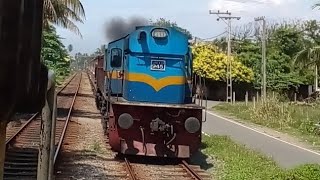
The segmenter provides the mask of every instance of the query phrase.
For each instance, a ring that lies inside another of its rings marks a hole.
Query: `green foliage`
[[[85,18],[85,13],[84,8],[80,0],[45,0],[44,3],[44,27],[47,28],[52,24],[54,24],[62,27],[72,31],[81,36],[82,36],[79,29],[78,28],[74,22],[78,22],[82,23]]]
[[[152,25],[163,27],[173,27],[177,29],[178,31],[182,32],[188,36],[188,39],[192,39],[192,34],[187,30],[179,26],[178,26],[176,22],[172,22],[169,20],[163,19],[165,18],[159,18],[161,19],[157,19],[154,23],[152,20],[150,20]]]
[[[229,137],[223,136],[218,136],[203,136],[203,142],[205,145],[204,153],[210,156],[212,156],[220,162],[220,160],[223,164],[220,168],[215,170],[215,175],[214,179],[229,180],[261,179],[265,180],[274,179],[282,179],[285,175],[283,171],[273,160],[268,158],[264,156],[260,153],[248,149],[243,145],[238,144],[233,142]]]
[[[296,71],[293,71],[295,70],[291,68],[291,60],[290,56],[279,51],[275,51],[267,55],[268,62],[267,65],[267,87],[271,90],[276,91],[280,91],[287,90],[291,87],[297,88],[301,83],[302,85],[304,81],[304,77]]]
[[[70,58],[65,47],[60,40],[60,38],[57,34],[54,27],[50,26],[50,27],[44,29],[43,34],[42,50],[41,53],[42,58],[47,66],[55,72],[58,80],[62,79],[69,74],[70,70],[69,69],[71,59]]]
[[[192,47],[193,57],[193,62],[194,72],[202,77],[206,77],[213,80],[226,81],[226,74],[228,62],[228,58],[224,53],[218,52],[217,47],[211,44],[199,44],[201,45],[196,45]],[[243,65],[242,63],[233,57],[231,57],[232,67],[232,76],[235,81],[250,82],[253,80],[253,74],[252,70]]]
[[[312,64],[312,62],[308,56],[307,50],[316,46],[319,45],[320,39],[320,35],[319,31],[320,27],[318,22],[314,20],[309,21],[299,22],[286,22],[271,24],[267,27],[268,36],[266,44],[267,44],[267,85],[268,89],[279,92],[285,92],[291,88],[297,88],[301,85],[304,84],[308,85],[313,83],[313,69],[309,67],[305,67],[306,64]],[[239,32],[235,36],[240,38],[238,39],[234,39],[233,43],[233,50],[240,62],[254,71],[254,78],[253,82],[256,88],[260,90],[261,84],[261,74],[262,76],[261,67],[261,37],[258,33],[252,34],[245,28],[246,32]],[[225,48],[225,41],[221,40],[216,40],[215,42],[219,47],[221,49]],[[299,60],[294,59],[301,53]],[[245,36],[241,36],[243,33]]]
[[[308,165],[303,165],[298,167],[294,169],[289,171],[287,176],[286,179],[287,180],[318,180],[320,177],[320,165],[318,164],[306,164]]]
[[[290,57],[291,58],[293,58],[296,53],[303,48],[303,41],[304,43],[303,34],[298,28],[293,26],[292,27],[288,26],[290,27],[281,27],[277,29],[276,30],[272,35],[270,38],[269,47],[270,48],[274,51],[278,51]]]

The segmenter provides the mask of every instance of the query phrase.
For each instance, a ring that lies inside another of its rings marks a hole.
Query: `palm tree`
[[[79,22],[82,23],[85,18],[85,12],[82,3],[78,0],[45,0],[44,3],[44,28],[47,28],[50,24],[51,23],[62,27],[70,30],[81,36],[82,36],[78,28],[73,21]]]
[[[293,63],[296,67],[297,64],[301,69],[308,69],[313,66],[314,67],[315,77],[314,81],[315,85],[315,89],[317,92],[318,88],[318,69],[320,65],[320,46],[313,46],[315,47],[306,48],[301,51],[297,53],[293,61]]]

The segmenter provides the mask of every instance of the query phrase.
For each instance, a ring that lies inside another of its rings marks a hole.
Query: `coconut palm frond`
[[[308,69],[311,67],[316,66],[314,65],[319,66],[320,64],[320,46],[314,46],[316,47],[309,48],[302,50],[296,54],[296,55],[293,60],[292,64],[292,68],[299,66],[299,69]]]
[[[45,0],[44,3],[44,7],[43,5],[44,11],[45,13],[44,14],[46,19],[46,16],[55,16],[57,15],[54,7],[53,2],[52,0]]]
[[[55,24],[64,28],[68,29],[73,32],[80,36],[82,39],[82,35],[79,29],[75,24],[75,23],[70,20],[67,18],[58,18],[55,22]]]
[[[65,5],[74,11],[79,17],[81,17],[85,18],[85,11],[83,6],[81,2],[79,1],[81,0],[56,0],[58,1],[62,2],[60,3]]]
[[[62,4],[60,4],[56,6],[57,16],[57,18],[61,18],[68,17],[68,18],[77,22],[83,23],[83,21],[81,17],[71,9],[67,6]]]
[[[45,28],[47,26],[51,23],[60,26],[69,30],[73,32],[82,37],[80,31],[74,22],[78,22],[82,23],[85,18],[85,12],[82,3],[78,0],[45,0],[44,13],[44,24]]]
[[[320,46],[315,46],[317,47],[313,47],[311,50],[311,52],[313,63],[314,64],[315,64],[319,66],[320,64]]]
[[[302,68],[306,67],[306,66],[310,61],[310,51],[307,49],[303,49],[305,50],[302,50],[296,54],[292,62],[293,67],[298,65],[298,67],[299,65],[301,69]]]

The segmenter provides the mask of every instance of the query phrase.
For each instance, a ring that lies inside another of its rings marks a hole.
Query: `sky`
[[[106,22],[115,17],[129,18],[133,16],[137,16],[155,20],[159,18],[164,18],[168,20],[176,22],[180,26],[190,31],[192,35],[203,39],[215,36],[225,31],[226,25],[223,21],[217,21],[217,15],[209,14],[209,10],[231,11],[232,16],[238,16],[242,17],[239,21],[235,20],[232,22],[232,26],[236,26],[248,23],[253,22],[255,17],[265,16],[267,21],[275,21],[299,19],[299,20],[310,19],[315,19],[319,20],[320,14],[320,10],[313,10],[312,5],[318,0],[157,0],[81,0],[85,9],[86,15],[86,21],[82,24],[77,23],[83,37],[81,38],[72,32],[58,27],[57,32],[63,38],[62,40],[65,45],[73,44],[73,54],[77,52],[86,53],[92,53],[103,44],[107,44],[108,40],[105,33]]]

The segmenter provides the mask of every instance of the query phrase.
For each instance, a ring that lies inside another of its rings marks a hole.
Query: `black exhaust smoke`
[[[110,20],[106,22],[105,27],[105,32],[106,38],[108,41],[112,41],[120,38],[130,33],[130,32],[135,30],[136,26],[142,26],[149,25],[149,21],[146,19],[142,17],[140,17],[134,16],[136,17],[131,17],[127,19],[125,19],[121,17],[115,17]]]

